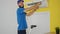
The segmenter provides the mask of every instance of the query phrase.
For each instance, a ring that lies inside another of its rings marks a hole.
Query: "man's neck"
[[[24,8],[24,6],[19,6],[19,8]]]

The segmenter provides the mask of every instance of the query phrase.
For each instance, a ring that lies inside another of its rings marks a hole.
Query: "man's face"
[[[22,1],[21,0],[18,4],[18,6],[24,7],[22,6],[24,6],[24,2]]]

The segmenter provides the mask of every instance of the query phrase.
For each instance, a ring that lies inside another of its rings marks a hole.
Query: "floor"
[[[57,34],[54,32],[48,32],[50,33],[45,33],[48,34]],[[59,34],[60,34],[60,33],[59,32]]]

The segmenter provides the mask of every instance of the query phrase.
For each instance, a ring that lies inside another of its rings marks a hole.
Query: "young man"
[[[18,34],[26,34],[27,24],[26,19],[26,15],[29,16],[33,14],[36,10],[36,8],[37,10],[40,4],[40,2],[36,3],[34,6],[24,9],[24,1],[22,0],[18,0],[17,3],[19,7],[17,10],[17,16],[18,28]]]

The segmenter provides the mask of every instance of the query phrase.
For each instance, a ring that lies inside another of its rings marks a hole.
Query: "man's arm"
[[[32,6],[28,8],[25,8],[26,11],[30,11],[31,10],[37,6],[41,5],[41,2],[38,2],[36,3]]]
[[[27,16],[30,16],[31,15],[38,9],[40,4],[42,3],[39,2],[34,5],[30,7],[25,9],[26,12],[25,12]]]
[[[29,16],[31,16],[39,7],[38,6],[34,8],[29,11],[28,11],[26,15]]]

